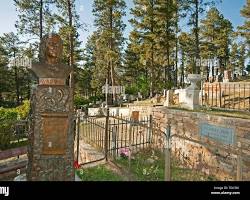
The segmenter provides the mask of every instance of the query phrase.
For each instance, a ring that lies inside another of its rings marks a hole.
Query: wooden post
[[[237,175],[236,180],[238,181],[242,181],[242,157],[241,153],[242,154],[241,144],[242,143],[238,142],[238,148],[237,163]]]
[[[216,86],[216,95],[215,99],[216,101],[216,105],[215,105],[217,108],[218,104],[217,106],[218,97],[218,93],[217,95],[218,91],[217,89],[218,85],[217,82],[215,86]]]
[[[241,109],[240,106],[241,98],[240,100],[241,95],[240,97],[241,90],[240,85],[239,83],[239,94],[238,99],[239,103],[238,107],[239,111]]]
[[[226,84],[224,84],[224,91],[223,95],[224,103],[223,108],[226,108],[226,100],[225,102],[226,94]]]
[[[77,164],[79,160],[79,141],[80,127],[80,113],[78,113],[77,116]]]
[[[221,109],[222,105],[222,94],[221,87],[221,83],[219,81],[219,106]]]
[[[132,134],[133,122],[134,124],[133,119],[132,121],[129,125],[129,161],[128,166],[129,164],[128,168],[129,166],[129,180],[131,180],[130,175],[131,177],[131,158],[132,144],[131,139],[132,141]]]
[[[109,124],[109,110],[108,105],[106,105],[107,107],[106,121],[105,130],[105,160],[108,161],[108,138]]]
[[[233,90],[233,109],[235,109],[235,85],[234,83]]]
[[[116,132],[117,127],[112,127],[112,149],[113,153],[111,154],[113,154],[113,158],[116,159],[116,138],[117,130]]]
[[[165,146],[165,150],[164,148],[165,154],[165,181],[170,181],[171,179],[171,137],[170,139],[171,133],[171,128],[169,122],[165,132],[166,141]]]
[[[244,85],[244,111],[246,108],[245,104],[246,106],[245,102],[246,98],[245,89],[245,83]]]
[[[148,139],[149,143],[152,143],[152,136],[153,124],[153,120],[152,115],[150,115],[149,122],[148,135]]]

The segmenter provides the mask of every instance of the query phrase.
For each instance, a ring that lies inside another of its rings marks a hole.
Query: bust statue
[[[49,34],[44,36],[41,42],[39,56],[40,54],[40,62],[38,63],[33,63],[31,68],[30,69],[36,76],[37,78],[42,79],[48,78],[53,79],[67,79],[72,69],[71,67],[62,63],[61,62],[62,55],[63,49],[63,44],[61,39],[59,35],[55,34]]]

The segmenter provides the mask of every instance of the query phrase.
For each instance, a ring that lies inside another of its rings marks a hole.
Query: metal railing
[[[107,117],[89,117],[87,116],[80,121],[81,125],[80,126],[80,139],[84,139],[84,141],[90,144],[109,156],[115,157],[119,154],[119,150],[125,148],[132,148],[136,150],[142,148],[144,148],[150,144],[151,140],[151,129],[150,121],[152,124],[152,117],[144,117],[137,121],[132,121],[129,117],[118,116],[120,117],[110,116],[107,121]]]
[[[214,83],[204,83],[202,90],[202,105],[205,106],[215,108],[220,108],[233,110],[246,111],[250,111],[250,83],[248,82],[240,82],[242,83],[237,82],[225,83],[216,82]]]

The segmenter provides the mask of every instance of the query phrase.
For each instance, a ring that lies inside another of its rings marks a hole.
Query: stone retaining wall
[[[242,180],[250,180],[250,120],[230,117],[224,117],[205,113],[180,110],[168,109],[166,107],[156,108],[153,111],[153,121],[157,123],[163,132],[167,128],[167,123],[171,123],[171,133],[181,137],[174,137],[173,136],[171,150],[180,160],[191,168],[195,168],[208,174],[215,175],[220,180],[236,180],[237,172],[241,167],[242,173]],[[230,130],[234,133],[233,144],[226,144],[220,141],[203,136],[200,134],[201,132],[200,128],[203,123],[209,124],[213,127],[219,127]],[[241,148],[237,148],[239,143],[241,144]],[[242,155],[240,157],[236,156],[240,154]],[[180,138],[182,137],[190,139],[187,139]]]
[[[128,107],[110,107],[110,115],[116,116],[120,116],[121,115],[125,117],[130,116],[131,116],[132,111],[138,111],[140,112],[140,116],[149,116],[152,112],[152,106],[132,106]],[[106,112],[105,108],[89,108],[88,110],[88,114],[89,116],[93,116],[104,115],[105,111]]]

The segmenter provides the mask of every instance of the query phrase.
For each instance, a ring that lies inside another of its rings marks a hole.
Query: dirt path
[[[107,165],[106,166],[107,168],[111,170],[115,173],[122,177],[123,179],[123,181],[136,181],[136,179],[131,175],[130,174],[128,171],[118,165],[111,161],[108,161]]]

